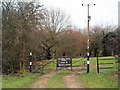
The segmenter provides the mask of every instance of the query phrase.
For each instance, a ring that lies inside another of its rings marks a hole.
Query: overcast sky
[[[97,4],[94,6],[90,6],[90,15],[91,17],[90,26],[99,25],[107,26],[108,25],[118,25],[118,3],[120,0],[40,0],[40,2],[45,6],[43,7],[58,8],[64,11],[69,15],[71,16],[72,22],[72,23],[81,28],[83,28],[87,27],[87,6],[83,6],[80,4],[95,4],[93,3]]]

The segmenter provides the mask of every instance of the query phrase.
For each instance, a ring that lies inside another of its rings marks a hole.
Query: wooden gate
[[[109,69],[116,68],[114,67],[114,63],[115,61],[114,60],[116,59],[114,58],[106,58],[102,59],[104,58],[101,59],[101,58],[97,56],[97,72],[99,73],[101,68],[101,70],[104,69]]]

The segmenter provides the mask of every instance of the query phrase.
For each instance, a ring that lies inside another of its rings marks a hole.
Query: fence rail
[[[107,61],[111,61],[115,59],[116,58],[109,58],[99,59],[98,55],[97,57],[97,71],[99,74],[101,68],[102,69],[110,69],[114,68],[114,66],[112,67],[108,66],[110,67],[100,67],[100,65],[113,65],[115,63],[109,62],[105,62]],[[103,63],[104,62],[100,63],[100,61],[106,61]]]

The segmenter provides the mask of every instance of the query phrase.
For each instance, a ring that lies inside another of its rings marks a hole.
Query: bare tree
[[[83,54],[82,50],[84,47],[84,45],[86,42],[84,34],[80,31],[78,30],[73,29],[75,28],[71,29],[73,28],[69,29],[66,31],[60,34],[60,36],[59,36],[61,40],[60,42],[62,43],[58,45],[60,46],[57,47],[57,55],[60,56],[73,56],[82,55]]]
[[[45,19],[41,19],[39,27],[41,31],[42,29],[43,35],[43,41],[41,41],[40,47],[44,49],[46,52],[47,56],[51,56],[51,54],[54,58],[56,50],[56,45],[58,44],[57,37],[60,33],[64,31],[69,27],[71,26],[70,19],[69,17],[68,17],[62,12],[58,10],[54,10],[52,9],[48,11],[48,10],[45,11],[43,16],[44,18]],[[50,59],[49,57],[48,59]]]
[[[2,36],[3,46],[3,72],[8,73],[13,73],[19,71],[15,69],[19,69],[22,66],[24,71],[25,71],[25,59],[22,59],[22,61],[18,60],[16,57],[19,55],[25,56],[29,54],[30,48],[28,47],[32,47],[29,45],[34,45],[29,43],[31,41],[30,34],[32,32],[36,29],[37,30],[38,17],[36,17],[38,13],[38,9],[40,14],[40,10],[38,5],[37,4],[33,4],[33,2],[26,3],[20,2],[2,2],[2,17],[3,15],[2,19],[2,23],[3,27],[2,28],[3,32]],[[23,65],[21,65],[22,63]],[[16,58],[13,58],[14,57]]]
[[[102,50],[102,46],[103,48],[102,44],[103,32],[103,31],[101,27],[100,26],[96,26],[92,28],[90,38],[90,49],[91,55],[95,56],[96,57],[97,56],[97,52],[99,52],[99,54]]]

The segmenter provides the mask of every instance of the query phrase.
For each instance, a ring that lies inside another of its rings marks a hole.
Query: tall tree
[[[3,16],[2,20],[3,26],[2,28],[3,32],[3,50],[3,61],[4,67],[3,71],[7,73],[17,71],[19,70],[13,70],[17,68],[18,69],[19,69],[22,62],[23,66],[25,72],[25,59],[22,59],[22,61],[17,61],[18,59],[12,57],[17,57],[15,56],[20,55],[24,56],[28,55],[28,54],[30,50],[29,46],[33,44],[29,44],[31,38],[30,37],[30,33],[34,31],[34,30],[38,30],[37,23],[38,25],[38,18],[40,18],[41,17],[37,15],[41,13],[41,6],[33,3],[33,2],[26,3],[20,2],[2,2],[2,12]],[[7,67],[9,68],[6,68]]]
[[[90,35],[90,49],[91,55],[95,56],[96,57],[97,56],[97,52],[100,52],[102,48],[102,42],[101,41],[103,36],[102,29],[101,27],[97,26],[96,26],[92,28]]]
[[[67,29],[71,25],[69,17],[68,17],[62,12],[58,10],[56,10],[50,9],[52,10],[47,10],[45,11],[43,16],[44,18],[45,19],[41,19],[40,24],[39,26],[43,33],[43,40],[41,42],[40,47],[44,49],[48,57],[49,56],[53,56],[53,58],[54,58],[56,50],[56,47],[58,43],[57,39],[59,34]],[[50,59],[50,57],[47,58]]]

